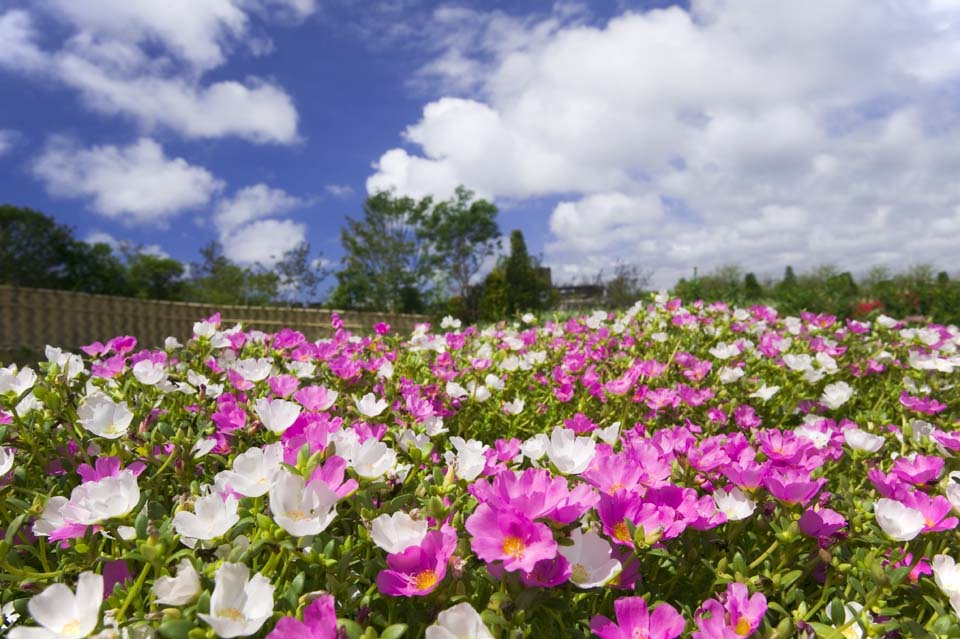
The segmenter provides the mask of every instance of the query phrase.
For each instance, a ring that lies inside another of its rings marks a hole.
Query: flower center
[[[621,521],[615,525],[614,530],[614,534],[617,539],[626,543],[632,544],[632,539],[630,535],[628,527],[625,521]]]
[[[297,521],[301,521],[307,518],[306,514],[301,510],[291,510],[286,513],[287,517],[293,520]]]
[[[574,583],[581,582],[586,582],[588,579],[588,575],[585,565],[578,563],[573,566],[572,570],[571,579]]]
[[[221,608],[217,610],[217,616],[223,618],[227,618],[233,620],[239,621],[245,619],[243,612],[238,609],[234,608]]]
[[[508,536],[503,540],[502,549],[503,553],[516,559],[521,559],[525,551],[525,544],[520,538],[513,536]]]
[[[641,633],[642,632],[638,629],[634,629],[631,635],[631,639],[649,639],[649,636]]]
[[[438,580],[437,574],[432,569],[427,569],[417,574],[413,580],[413,584],[417,590],[426,590],[434,586]]]
[[[616,493],[617,490],[626,488],[624,484],[620,483],[615,483],[610,487],[608,492],[612,495]]]
[[[735,633],[740,636],[748,636],[751,632],[750,624],[749,620],[745,617],[741,617],[737,622],[734,629]]]
[[[80,620],[75,619],[69,622],[62,627],[60,632],[61,636],[67,637],[79,634],[81,624]]]

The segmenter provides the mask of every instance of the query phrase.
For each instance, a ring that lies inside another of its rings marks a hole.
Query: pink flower
[[[428,531],[420,545],[410,547],[402,552],[388,555],[387,560],[389,568],[380,572],[377,577],[377,586],[382,593],[392,596],[424,596],[432,592],[445,577],[448,561],[456,548],[457,540],[456,530],[449,526],[444,525],[441,530]]]
[[[826,482],[825,478],[813,480],[807,472],[792,468],[773,468],[764,480],[764,485],[774,497],[788,504],[806,504],[822,487]]]
[[[548,470],[531,468],[518,475],[511,471],[502,471],[495,475],[491,483],[485,480],[476,480],[468,489],[481,502],[489,505],[498,510],[513,510],[530,520],[546,518],[561,524],[568,524],[578,519],[595,505],[599,498],[589,486],[580,484],[571,492],[565,478],[553,476]]]
[[[285,398],[298,389],[299,385],[299,381],[294,375],[281,375],[268,378],[268,383],[275,396]]]
[[[749,593],[746,585],[739,583],[728,583],[727,592],[722,594],[716,599],[707,599],[696,613],[696,622],[699,630],[693,633],[692,639],[739,639],[752,635],[760,625],[767,608],[766,597],[761,593],[755,593],[748,598]]]
[[[819,539],[828,539],[841,529],[847,526],[847,522],[845,518],[834,510],[828,508],[816,509],[812,508],[805,511],[798,522],[801,531],[807,535]]]
[[[895,459],[891,471],[903,481],[918,485],[934,481],[939,477],[944,465],[943,458],[936,456],[927,456],[918,454],[912,457],[901,457]]]
[[[333,595],[323,595],[310,603],[303,611],[303,621],[299,621],[294,617],[285,617],[279,621],[272,631],[267,635],[267,639],[337,639],[337,615],[333,606]]]
[[[649,612],[646,601],[641,597],[623,597],[613,603],[617,619],[616,624],[605,616],[599,615],[593,617],[591,621],[591,630],[602,639],[676,639],[684,631],[685,621],[681,614],[669,604],[662,603]]]
[[[533,570],[529,572],[521,572],[520,577],[521,581],[525,586],[547,588],[559,586],[567,581],[572,573],[572,567],[567,559],[559,553],[552,559],[542,559],[536,563]]]
[[[503,561],[505,570],[512,572],[518,570],[531,573],[539,560],[555,558],[558,545],[549,527],[541,523],[536,523],[512,510],[497,510],[482,502],[466,521],[465,527],[472,536],[471,547],[474,553],[485,562]]]

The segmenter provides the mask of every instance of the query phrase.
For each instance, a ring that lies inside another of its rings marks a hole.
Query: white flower
[[[459,329],[462,324],[461,320],[455,318],[447,314],[441,321],[440,326],[443,329],[450,329],[448,328]]]
[[[375,417],[380,415],[388,406],[387,400],[381,399],[377,399],[373,393],[368,393],[361,398],[354,398],[354,402],[357,409],[361,414],[367,417]]]
[[[194,512],[178,511],[173,518],[173,524],[176,532],[183,537],[198,540],[209,540],[223,535],[239,521],[238,504],[236,498],[229,496],[224,500],[218,493],[212,493],[206,496],[198,498],[194,503]]]
[[[483,622],[480,616],[469,603],[463,602],[439,613],[436,624],[429,626],[426,630],[426,639],[493,639],[493,636]]]
[[[736,367],[721,367],[718,372],[718,378],[722,383],[727,384],[735,382],[745,375],[743,369]]]
[[[378,368],[377,375],[378,378],[389,379],[393,376],[394,372],[394,366],[390,361],[386,361]]]
[[[428,529],[428,522],[424,520],[415,520],[403,511],[399,511],[391,515],[383,514],[373,520],[371,534],[374,543],[390,554],[400,553],[410,547],[419,545],[425,537]]]
[[[27,390],[33,387],[37,378],[36,373],[29,367],[25,367],[18,371],[17,365],[11,365],[5,368],[0,368],[0,394],[12,393],[18,396]]]
[[[546,448],[546,453],[549,459],[562,474],[579,474],[586,470],[595,455],[596,442],[588,437],[577,437],[573,430],[560,427],[555,427]]]
[[[521,443],[521,453],[533,461],[541,459],[546,453],[546,448],[549,443],[549,439],[544,433],[540,433]]]
[[[763,386],[749,395],[749,397],[754,398],[762,399],[763,401],[767,401],[779,391],[780,387],[778,386],[768,386],[764,384]]]
[[[820,400],[827,408],[832,409],[838,408],[848,401],[853,396],[853,390],[848,383],[841,381],[826,386],[821,396]]]
[[[948,476],[948,482],[945,489],[945,493],[953,508],[958,513],[960,513],[960,483],[957,482],[960,480],[960,471],[953,471]]]
[[[217,325],[211,322],[203,321],[199,321],[193,323],[193,332],[196,337],[206,337],[208,338],[214,335],[217,331]]]
[[[157,604],[173,606],[182,606],[188,604],[198,597],[201,591],[199,576],[189,559],[184,559],[178,564],[176,577],[163,576],[156,579],[152,588]]]
[[[956,565],[955,560],[948,555],[943,554],[939,554],[934,556],[932,563],[932,568],[937,586],[942,590],[944,594],[951,598],[960,596],[960,566]]]
[[[430,415],[421,422],[427,435],[431,437],[434,437],[447,431],[442,417],[437,415]]]
[[[857,602],[847,602],[844,607],[844,617],[843,626],[847,627],[842,631],[841,636],[845,639],[862,639],[863,635],[863,630],[860,624],[853,621],[862,617],[863,609],[863,605]],[[864,624],[867,628],[872,622],[872,615],[868,611]]]
[[[467,386],[467,390],[471,398],[475,401],[480,402],[484,402],[491,397],[491,392],[483,385],[477,385],[474,381],[470,381]]]
[[[38,536],[48,536],[57,529],[67,525],[61,513],[62,509],[69,501],[66,497],[60,496],[53,496],[48,500],[40,517],[34,523],[32,529],[33,533]]]
[[[133,414],[124,401],[117,403],[106,395],[98,391],[85,398],[77,412],[81,426],[96,435],[108,439],[118,439],[125,434],[133,418]]]
[[[484,379],[484,384],[490,389],[498,391],[502,391],[505,386],[504,380],[500,377],[491,373],[486,375]]]
[[[413,449],[419,449],[421,452],[426,451],[431,441],[429,436],[425,434],[419,434],[410,429],[404,429],[401,433],[398,439],[398,443],[402,450],[408,453]]]
[[[85,370],[82,358],[78,355],[70,352],[65,352],[58,348],[47,345],[45,348],[45,355],[48,361],[56,365],[62,374],[66,375],[67,379],[73,379]]]
[[[262,358],[256,359],[250,358],[236,361],[232,366],[233,370],[246,380],[250,382],[258,382],[267,378],[270,374],[272,370],[272,361],[266,358]]]
[[[249,580],[249,569],[243,564],[225,562],[216,572],[214,590],[210,599],[210,614],[199,613],[198,616],[208,623],[217,635],[226,639],[250,635],[258,631],[263,624],[273,613],[274,600],[273,595],[274,588],[264,576],[258,573]]]
[[[145,385],[155,385],[165,380],[167,376],[167,367],[162,363],[156,363],[146,359],[138,362],[133,366],[132,371],[135,378],[141,383]]]
[[[793,371],[802,372],[808,371],[812,369],[813,358],[807,354],[788,354],[783,355],[784,364]]]
[[[299,416],[302,409],[299,404],[281,399],[260,398],[255,403],[255,411],[263,424],[267,429],[275,433],[282,433],[294,423]]]
[[[454,463],[456,477],[467,481],[473,481],[482,471],[486,464],[485,452],[489,447],[477,440],[466,441],[459,437],[455,436],[449,439],[457,451],[456,456],[450,451],[445,452],[445,460],[449,463]]]
[[[895,500],[881,497],[874,505],[874,512],[877,522],[886,534],[896,541],[909,541],[915,538],[923,528],[925,523],[923,514],[918,510],[910,508]]]
[[[353,455],[350,461],[350,465],[361,478],[373,480],[379,478],[395,466],[397,459],[396,452],[386,444],[371,437],[362,443]]]
[[[8,473],[13,467],[14,463],[14,457],[15,451],[11,448],[0,447],[0,477],[2,477]]]
[[[106,519],[116,518],[125,515],[135,508],[140,498],[140,493],[136,477],[131,470],[125,469],[115,476],[106,477],[97,481],[83,483],[73,489],[69,502],[60,509],[60,514],[66,522],[92,525]]]
[[[714,357],[720,360],[725,360],[731,357],[734,357],[738,355],[740,351],[736,344],[727,344],[722,342],[707,351]]]
[[[308,378],[313,376],[316,366],[316,365],[310,362],[292,361],[286,363],[287,370],[299,378]]]
[[[531,324],[536,321],[536,316],[529,312],[521,315],[521,321],[527,324]]]
[[[886,439],[881,436],[872,434],[856,428],[852,428],[843,431],[844,439],[847,445],[856,450],[871,452],[877,452],[883,445]]]
[[[329,436],[329,443],[332,443],[337,455],[344,458],[350,464],[358,452],[360,447],[359,436],[355,430],[349,428],[337,431]]]
[[[723,489],[719,489],[714,492],[713,496],[719,510],[724,513],[727,519],[731,521],[735,521],[744,519],[752,515],[756,507],[756,503],[749,497],[738,487],[732,487],[729,492]]]
[[[232,470],[219,473],[226,485],[232,490],[246,497],[257,497],[266,494],[270,489],[283,459],[283,450],[280,442],[260,448],[251,448],[236,457],[233,462]]]
[[[191,450],[193,454],[194,459],[200,459],[214,449],[217,445],[217,440],[212,437],[208,438],[202,438],[197,440]]]
[[[164,339],[164,350],[172,350],[180,348],[183,346],[176,337],[170,336]]]
[[[449,381],[445,387],[446,394],[452,399],[461,399],[466,397],[470,394],[463,386],[455,382]]]
[[[812,427],[809,425],[805,424],[798,427],[793,431],[797,436],[802,437],[812,442],[816,448],[821,449],[825,447],[829,444],[831,437],[831,433],[822,431]]]
[[[499,368],[507,372],[511,372],[517,370],[520,365],[520,360],[517,356],[513,355],[509,355],[503,359],[503,361],[499,364]]]
[[[621,423],[618,421],[605,428],[599,428],[594,431],[600,440],[610,445],[614,445],[618,439]]]
[[[612,549],[611,544],[591,530],[584,535],[580,529],[575,529],[571,536],[573,546],[559,546],[558,552],[568,560],[572,568],[570,581],[581,588],[591,588],[604,585],[621,572],[622,566],[619,561],[611,557]]]
[[[34,621],[39,624],[41,628],[25,627],[12,628],[9,632],[10,639],[78,639],[89,636],[98,624],[100,607],[103,599],[104,582],[102,576],[88,571],[80,574],[75,595],[66,584],[59,583],[51,585],[30,599],[28,609]]]
[[[318,479],[308,483],[300,476],[282,469],[270,491],[270,506],[275,522],[292,535],[299,537],[318,534],[327,528],[336,516],[335,506],[338,500],[337,496],[325,482]]]

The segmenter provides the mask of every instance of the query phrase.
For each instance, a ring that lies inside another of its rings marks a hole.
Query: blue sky
[[[353,0],[0,0],[0,180],[0,201],[33,207],[75,227],[80,238],[135,242],[185,261],[196,260],[199,247],[216,238],[235,261],[268,261],[303,238],[333,263],[340,257],[339,232],[345,215],[358,216],[367,191],[391,187],[406,194],[444,198],[461,182],[501,206],[501,230],[520,228],[561,280],[570,281],[626,261],[652,271],[657,285],[733,262],[767,276],[827,263],[859,273],[879,264],[898,270],[923,261],[953,271],[960,220],[960,101],[960,6],[953,0],[900,3],[872,0],[818,0],[785,4],[756,0],[696,0],[692,2],[357,2]]]

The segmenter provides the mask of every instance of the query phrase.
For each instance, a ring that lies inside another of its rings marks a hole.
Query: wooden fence
[[[47,344],[74,350],[93,341],[104,341],[118,335],[134,335],[142,346],[161,346],[166,337],[173,336],[183,341],[191,337],[193,323],[217,312],[221,313],[223,326],[228,327],[240,322],[245,328],[274,332],[286,327],[300,331],[312,340],[331,335],[331,315],[337,311],[348,330],[359,333],[371,332],[377,322],[387,322],[395,331],[410,333],[416,323],[430,321],[427,316],[274,307],[222,306],[194,303],[147,300],[55,290],[26,288],[0,285],[0,351],[14,352],[27,350],[40,353]]]

